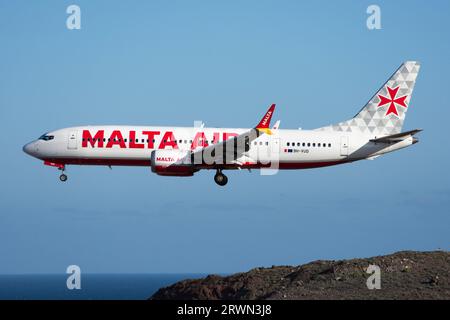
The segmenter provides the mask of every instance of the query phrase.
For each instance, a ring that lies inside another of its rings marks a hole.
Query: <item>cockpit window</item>
[[[38,139],[42,140],[47,141],[54,139],[54,136],[53,135],[49,135],[45,134],[43,135]]]

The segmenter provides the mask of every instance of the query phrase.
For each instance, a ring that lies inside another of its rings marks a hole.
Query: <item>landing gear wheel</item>
[[[61,174],[59,178],[61,182],[62,181],[63,182],[67,181],[67,177],[68,179],[67,175],[63,174]]]
[[[215,174],[214,178],[215,182],[219,185],[221,186],[225,186],[227,184],[228,180],[227,176],[225,175],[220,171],[219,171]]]

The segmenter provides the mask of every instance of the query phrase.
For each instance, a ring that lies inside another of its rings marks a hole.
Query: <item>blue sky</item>
[[[382,29],[370,31],[366,27],[368,1],[104,1],[0,1],[0,115],[2,123],[0,170],[0,273],[63,273],[69,264],[78,264],[84,272],[202,272],[213,273],[243,271],[258,266],[298,264],[317,259],[333,259],[372,256],[403,250],[421,250],[450,249],[449,147],[445,139],[450,115],[448,99],[450,45],[448,19],[450,3],[436,0],[432,6],[422,1],[377,1],[382,13]],[[375,160],[321,169],[281,172],[274,176],[261,176],[256,172],[230,172],[228,187],[220,188],[214,184],[212,171],[201,172],[192,178],[163,178],[144,168],[68,167],[69,182],[63,184],[58,181],[58,172],[23,153],[21,147],[48,130],[83,124],[190,125],[195,120],[203,120],[207,126],[248,127],[256,124],[270,103],[278,103],[274,119],[282,119],[281,128],[313,128],[348,119],[355,114],[404,60],[420,60],[422,66],[403,129],[424,128],[419,144]],[[74,3],[80,6],[82,14],[81,30],[67,30],[65,23],[67,6]]]

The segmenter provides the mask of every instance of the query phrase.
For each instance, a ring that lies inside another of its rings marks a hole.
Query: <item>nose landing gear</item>
[[[223,174],[221,169],[218,169],[214,177],[214,181],[220,186],[225,186],[227,184],[228,180],[227,176]]]
[[[60,181],[63,182],[67,181],[68,178],[66,174],[64,174],[65,168],[65,166],[61,167],[58,169],[61,170],[61,175],[59,177]]]
[[[44,165],[51,166],[51,167],[55,167],[59,170],[61,171],[61,175],[59,177],[60,181],[63,182],[67,181],[68,178],[66,174],[64,174],[65,168],[65,164],[63,163],[59,163],[48,161],[44,161]]]

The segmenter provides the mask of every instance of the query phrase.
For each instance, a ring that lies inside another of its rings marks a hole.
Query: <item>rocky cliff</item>
[[[450,299],[450,252],[443,251],[423,252],[404,251],[388,255],[369,258],[333,261],[321,260],[298,266],[274,266],[270,268],[256,268],[249,271],[228,276],[210,275],[203,279],[185,280],[158,290],[150,299],[238,299],[387,299]],[[368,290],[366,282],[371,275],[366,272],[369,265],[377,265],[380,269],[381,289]]]

